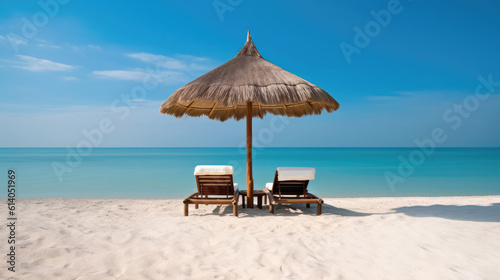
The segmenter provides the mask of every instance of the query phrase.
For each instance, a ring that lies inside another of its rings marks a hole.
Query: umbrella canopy
[[[160,112],[178,117],[185,115],[196,117],[204,115],[212,119],[223,121],[232,118],[238,120],[247,117],[247,183],[248,207],[253,207],[252,141],[252,117],[262,117],[268,113],[294,117],[306,115],[319,114],[324,110],[331,113],[339,108],[338,102],[325,91],[313,84],[265,60],[256,48],[248,31],[246,43],[237,55],[232,59],[177,90],[161,105]]]
[[[305,115],[320,114],[323,109],[331,113],[339,108],[337,101],[326,92],[317,86],[263,59],[255,46],[249,32],[246,44],[234,58],[177,90],[164,102],[160,109],[161,113],[168,114],[178,117],[185,115],[196,117],[203,115],[222,121],[232,118],[239,120],[245,117],[247,113],[247,102],[253,102],[252,117],[262,117],[268,113],[279,115],[298,117]]]

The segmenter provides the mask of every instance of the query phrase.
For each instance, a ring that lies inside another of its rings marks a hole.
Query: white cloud
[[[139,71],[114,70],[109,70],[107,71],[93,71],[92,74],[93,74],[100,78],[116,79],[125,80],[142,81],[142,80],[147,74],[147,73]]]
[[[127,54],[127,56],[144,62],[152,62],[160,60],[165,56],[160,55],[156,55],[147,53],[133,53],[131,54]]]
[[[182,82],[186,82],[188,79],[186,75],[180,72],[170,71],[162,71],[148,72],[142,69],[137,69],[133,70],[117,70],[97,71],[93,71],[92,74],[99,78],[108,79],[112,79],[127,80],[141,82],[148,76],[152,78],[152,81],[156,81],[160,83],[168,84],[172,84]]]
[[[163,68],[170,69],[184,70],[188,70],[188,66],[185,62],[169,57],[160,55],[156,55],[147,53],[132,53],[134,54],[129,54],[126,56],[136,59],[140,61],[149,63],[153,63],[158,66]]]
[[[13,42],[17,45],[27,45],[27,42],[26,41],[17,39],[13,37],[7,35],[7,37],[3,36],[0,35],[0,39],[4,40],[9,41],[9,40]]]
[[[143,68],[120,70],[113,70],[93,71],[92,74],[96,77],[104,79],[110,79],[127,80],[141,82],[147,77],[150,76],[159,83],[168,84],[173,84],[187,82],[200,74],[199,70],[208,70],[214,68],[210,64],[209,66],[210,60],[206,58],[197,57],[189,55],[177,55],[177,58],[142,52],[140,53],[131,53],[125,55],[128,57],[149,64]]]
[[[80,46],[69,44],[70,43],[60,44],[60,45],[49,41],[47,40],[35,38],[34,41],[38,47],[44,48],[63,49],[61,48],[71,49],[74,51],[78,52],[83,51],[88,49],[98,51],[102,51],[102,48],[100,46],[96,45],[89,44],[85,46]],[[15,44],[20,45],[25,45],[28,43],[27,42],[7,35],[7,37],[0,35],[0,40],[6,40],[6,41],[10,40],[14,42]]]
[[[48,44],[38,44],[39,47],[45,47],[58,49],[62,48],[60,46]]]
[[[40,39],[35,39],[38,43],[37,45],[38,47],[47,48],[61,49],[61,46],[59,46],[53,43],[46,40]]]
[[[41,59],[29,56],[21,55],[16,56],[22,60],[14,63],[13,67],[27,70],[32,71],[70,71],[76,68],[70,65],[59,63],[44,59]]]
[[[102,51],[102,49],[100,46],[96,45],[94,45],[90,44],[85,46],[80,46],[74,45],[67,43],[65,43],[64,46],[70,49],[71,49],[76,52],[82,52],[89,49],[92,50],[98,51]]]
[[[198,57],[190,55],[186,55],[180,54],[178,55],[176,55],[180,58],[187,59],[195,61],[208,61],[208,58],[202,57]]]
[[[75,51],[80,51],[81,49],[82,48],[75,45],[72,45],[68,43],[63,44],[68,48],[73,49]]]
[[[137,53],[127,54],[128,57],[144,62],[148,63],[152,63],[161,68],[180,70],[189,72],[199,70],[208,70],[212,68],[208,65],[199,64],[196,62],[208,62],[207,58],[198,57],[189,55],[177,55],[178,58],[168,57],[169,56],[158,55],[147,53],[141,52],[143,53]]]
[[[97,45],[93,45],[89,44],[88,46],[87,44],[87,47],[94,50],[101,51],[102,49],[101,47]]]

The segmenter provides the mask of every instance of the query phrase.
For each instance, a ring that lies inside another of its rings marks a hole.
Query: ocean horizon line
[[[368,147],[340,147],[330,146],[332,147],[324,146],[320,147],[302,146],[267,146],[265,147],[253,147],[253,149],[281,148],[289,148],[312,149],[420,149],[421,147],[415,146],[411,146],[391,147],[393,146],[381,147],[376,146]],[[92,149],[126,149],[124,148],[133,149],[148,149],[173,148],[187,149],[194,148],[192,149],[203,148],[213,149],[222,148],[235,148],[242,149],[246,147],[238,146],[217,146],[213,147],[183,146],[144,147],[124,146],[123,147],[117,146],[103,146],[101,147],[92,147]],[[433,149],[500,149],[500,146],[453,146],[451,147],[433,147]],[[76,146],[68,146],[62,147],[58,146],[56,147],[0,147],[0,149],[56,149],[75,148],[79,148]]]

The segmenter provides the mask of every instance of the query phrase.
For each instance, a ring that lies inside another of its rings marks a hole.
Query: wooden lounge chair
[[[238,217],[238,206],[239,192],[236,184],[233,183],[233,176],[234,168],[231,166],[207,165],[205,166],[196,166],[194,174],[196,178],[196,182],[198,191],[187,198],[183,201],[184,205],[184,216],[188,216],[189,208],[188,210],[189,204],[195,204],[195,209],[198,209],[198,205],[201,204],[233,205],[233,215]]]
[[[323,200],[308,192],[307,188],[309,181],[314,179],[315,172],[314,168],[279,167],[276,171],[273,183],[267,183],[264,192],[268,195],[270,208],[269,211],[274,214],[274,204],[306,204],[306,208],[310,208],[310,204],[317,203],[317,215],[321,215]]]

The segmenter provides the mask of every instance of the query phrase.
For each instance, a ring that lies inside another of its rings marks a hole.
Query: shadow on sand
[[[323,206],[323,213],[326,214],[330,214],[344,216],[354,217],[358,217],[374,215],[374,213],[366,213],[358,212],[342,208],[340,208],[324,203]]]
[[[289,216],[300,215],[302,214],[316,216],[317,209],[315,204],[311,204],[311,208],[306,208],[306,204],[280,205],[275,205],[275,214],[269,213],[269,205],[263,205],[262,209],[257,208],[256,206],[252,209],[246,208],[242,208],[240,203],[239,210],[240,217],[278,216]],[[370,213],[363,213],[333,206],[326,203],[322,205],[322,215],[333,215],[351,217],[360,217],[373,215]],[[218,216],[232,215],[233,211],[232,206],[216,206],[212,211],[211,215],[220,215]],[[204,207],[201,204],[200,207]]]
[[[394,210],[398,213],[402,213],[414,217],[436,217],[464,221],[487,222],[500,222],[500,203],[496,203],[489,206],[465,205],[466,206],[446,205],[414,206],[395,208]]]
[[[468,205],[463,206],[449,205],[414,206],[395,208],[394,212],[403,214],[414,217],[433,217],[444,218],[453,220],[483,222],[500,222],[500,203],[496,203],[488,206]],[[269,213],[269,205],[263,205],[262,209],[255,208],[251,209],[247,208],[243,208],[239,204],[239,213],[241,218],[249,217],[276,216],[286,216],[307,215],[316,216],[316,205],[312,204],[310,208],[306,208],[306,206],[301,204],[295,204],[293,205],[275,205],[275,214]],[[381,215],[378,213],[366,213],[353,211],[348,209],[340,208],[327,204],[323,204],[323,208],[322,215],[334,215],[348,217],[362,217],[374,215]],[[216,206],[211,212],[201,215],[207,215],[232,216],[232,206]]]

